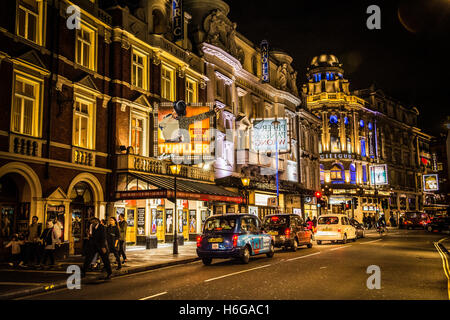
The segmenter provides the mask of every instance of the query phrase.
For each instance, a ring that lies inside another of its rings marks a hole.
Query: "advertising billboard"
[[[277,119],[279,123],[276,129],[273,123],[276,120],[273,118],[269,118],[267,119],[257,119],[253,120],[253,125],[251,131],[251,150],[255,152],[276,152],[276,144],[278,144],[278,152],[290,152],[289,132],[288,123],[287,119]]]
[[[211,143],[210,119],[215,117],[215,112],[207,106],[186,106],[184,115],[178,115],[172,105],[160,106],[158,112],[158,156],[168,155],[183,156],[201,156],[203,159],[211,157],[211,153],[214,149]]]
[[[370,173],[370,183],[373,185],[388,185],[388,179],[387,166],[388,165],[385,164],[381,165],[374,165],[369,167]]]
[[[423,175],[423,187],[424,191],[439,191],[438,176],[437,174],[429,174],[427,175]]]

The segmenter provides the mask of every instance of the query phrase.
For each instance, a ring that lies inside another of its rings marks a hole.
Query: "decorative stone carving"
[[[277,69],[277,79],[276,84],[277,88],[278,88],[284,91],[287,91],[297,96],[298,96],[298,91],[296,82],[297,78],[298,72],[294,70],[291,66],[286,63],[282,63]]]
[[[236,45],[236,32],[237,24],[230,21],[222,11],[218,10],[214,10],[205,18],[203,26],[206,33],[206,37],[205,41],[224,50],[237,58],[242,64],[244,57],[244,50]]]

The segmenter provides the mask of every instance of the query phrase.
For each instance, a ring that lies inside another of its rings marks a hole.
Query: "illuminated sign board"
[[[388,180],[387,165],[385,164],[383,165],[374,165],[369,167],[370,173],[371,181],[370,181],[372,185],[388,185]]]
[[[172,31],[173,35],[173,41],[175,42],[180,41],[184,39],[184,15],[182,5],[182,0],[173,0],[172,3],[172,23],[173,27]]]
[[[268,83],[270,80],[269,76],[270,72],[269,65],[269,46],[267,41],[263,40],[261,43],[261,54],[262,72],[262,76],[261,81],[264,83]]]
[[[275,204],[274,204],[276,207],[276,195],[264,194],[259,193],[255,193],[255,205],[260,206],[268,206],[269,201],[274,201],[269,199],[275,199]]]
[[[213,147],[211,143],[210,118],[215,116],[215,112],[210,110],[209,106],[187,106],[185,116],[173,117],[174,109],[172,105],[166,106],[159,106],[158,115],[158,156],[166,155],[185,156],[202,156],[204,160],[207,157],[211,157],[211,151],[213,151]]]
[[[437,174],[429,174],[427,175],[423,175],[423,187],[424,191],[439,191],[438,176]]]
[[[274,117],[269,119],[257,119],[253,120],[253,126],[251,130],[251,150],[257,152],[276,152],[276,143],[278,146],[278,152],[289,152],[290,147],[288,134],[289,132],[288,127],[288,123],[286,119],[277,119],[279,124],[276,130],[273,124],[271,124],[275,121]]]
[[[355,158],[354,154],[348,153],[321,153],[320,155],[320,159],[355,159]]]

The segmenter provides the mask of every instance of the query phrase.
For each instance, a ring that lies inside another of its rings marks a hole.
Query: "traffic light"
[[[323,194],[319,191],[317,191],[315,192],[315,196],[317,199],[321,199],[322,195]]]
[[[353,203],[354,209],[357,209],[359,202],[357,197],[355,197],[351,200],[353,200]]]
[[[351,209],[352,205],[352,201],[350,200],[346,202],[346,209]]]

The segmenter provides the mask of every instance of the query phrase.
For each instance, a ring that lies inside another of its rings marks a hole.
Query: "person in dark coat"
[[[116,219],[114,217],[110,217],[109,220],[109,224],[106,229],[106,237],[108,245],[109,251],[109,253],[113,253],[116,259],[118,265],[117,270],[121,270],[121,262],[120,257],[118,251],[120,237],[120,233],[119,228],[118,228]]]
[[[92,260],[95,254],[98,253],[104,265],[107,275],[105,279],[110,279],[112,272],[108,254],[106,238],[106,230],[104,226],[100,223],[99,219],[95,217],[91,219],[91,232],[88,243],[89,249],[85,259],[82,271],[82,275],[84,276],[86,271],[89,267]]]
[[[126,252],[126,239],[127,229],[128,225],[125,219],[125,217],[123,213],[122,212],[119,216],[119,228],[120,232],[119,247],[119,256],[123,256],[123,262],[121,263],[125,263],[127,261]]]

